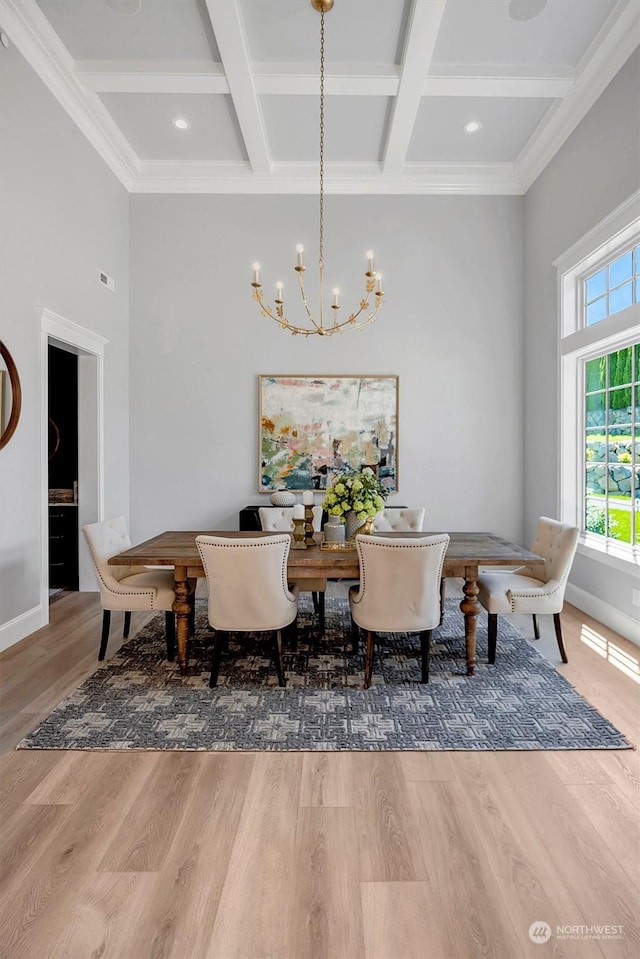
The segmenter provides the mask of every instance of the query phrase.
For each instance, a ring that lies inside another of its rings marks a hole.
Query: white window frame
[[[562,520],[580,528],[579,553],[629,572],[634,567],[640,567],[640,546],[626,544],[584,530],[585,501],[584,478],[584,370],[586,361],[640,341],[640,304],[635,304],[590,326],[585,326],[584,280],[622,254],[625,250],[640,244],[640,190],[626,201],[553,263],[557,270],[558,294],[558,355],[559,395],[561,400],[559,439],[558,514]]]

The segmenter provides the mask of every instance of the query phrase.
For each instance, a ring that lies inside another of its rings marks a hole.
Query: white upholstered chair
[[[259,514],[262,531],[293,531],[293,507],[259,507]],[[318,533],[321,529],[322,515],[322,507],[318,505],[313,505],[313,523],[314,531]]]
[[[386,507],[374,518],[374,533],[381,532],[400,532],[405,531],[422,532],[425,514],[425,508],[390,507]],[[444,577],[440,584],[440,624],[444,617],[446,588]]]
[[[422,682],[429,682],[429,655],[432,629],[440,623],[440,584],[445,554],[449,543],[447,533],[433,536],[397,539],[385,537],[358,535],[356,539],[360,568],[360,585],[350,587],[349,598],[352,619],[356,626],[366,631],[366,653],[364,679],[364,687],[368,688],[371,683],[375,634],[400,631],[421,634]]]
[[[535,538],[530,551],[545,558],[545,567],[523,566],[514,571],[494,571],[481,573],[478,578],[478,599],[488,613],[488,663],[495,663],[497,636],[497,618],[499,614],[512,613],[533,614],[534,636],[539,639],[537,614],[553,614],[556,637],[561,658],[564,663],[568,662],[563,642],[560,618],[568,578],[577,547],[579,531],[577,527],[566,525],[545,516],[538,519]]]
[[[282,660],[282,630],[296,620],[298,602],[297,587],[289,589],[287,581],[287,560],[292,539],[287,533],[279,536],[236,538],[206,535],[196,536],[196,543],[202,559],[208,587],[208,621],[215,631],[213,658],[210,687],[214,687],[217,683],[224,632],[270,632],[274,635],[273,654],[279,685],[284,687],[285,681]]]
[[[293,507],[259,507],[259,514],[262,531],[293,531]],[[312,593],[312,598],[315,611],[318,617],[320,632],[324,635],[325,619],[325,602],[326,580],[318,579],[303,579],[298,581],[294,580],[289,582],[296,583],[300,591]],[[319,532],[321,528],[323,511],[321,505],[313,505],[313,527],[315,532]]]
[[[425,508],[386,507],[374,517],[374,532],[415,531],[422,531],[425,513]]]
[[[172,608],[175,597],[173,571],[160,569],[152,571],[144,567],[110,566],[107,561],[113,556],[130,548],[131,544],[124,516],[83,526],[83,531],[95,569],[103,611],[102,635],[98,659],[104,660],[107,648],[112,611],[125,611],[123,636],[128,638],[132,611],[163,610],[165,614],[167,657],[172,661],[175,657],[175,618]]]

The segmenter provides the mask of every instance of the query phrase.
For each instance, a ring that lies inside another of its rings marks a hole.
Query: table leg
[[[464,615],[467,670],[467,676],[474,676],[476,657],[476,620],[481,607],[477,599],[479,591],[477,583],[478,567],[465,567],[465,580],[463,588],[464,597],[460,604],[460,609]]]
[[[176,615],[177,658],[181,675],[186,675],[188,662],[188,647],[191,610],[191,604],[189,600],[191,591],[186,568],[182,567],[175,567],[174,576],[174,585],[175,599],[173,605],[173,609]]]

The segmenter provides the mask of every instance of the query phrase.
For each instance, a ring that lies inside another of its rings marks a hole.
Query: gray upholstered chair
[[[425,508],[385,507],[382,511],[377,514],[374,519],[374,532],[415,531],[422,531],[425,513]]]
[[[285,685],[282,657],[282,630],[296,621],[298,601],[297,588],[289,589],[287,581],[287,560],[291,543],[289,533],[270,537],[231,538],[222,536],[202,535],[196,537],[196,543],[202,560],[208,587],[208,621],[215,631],[210,688],[217,684],[224,633],[269,632],[273,634],[273,656],[280,687]]]
[[[163,610],[165,614],[167,657],[172,662],[175,657],[175,618],[172,607],[175,598],[173,570],[150,570],[144,567],[110,566],[107,561],[113,556],[130,548],[131,544],[124,516],[83,526],[83,531],[95,569],[103,611],[102,633],[98,659],[104,660],[108,642],[112,611],[124,611],[123,637],[128,638],[132,611]]]
[[[440,601],[439,594],[444,558],[449,542],[448,533],[433,536],[396,539],[389,537],[358,535],[356,539],[360,569],[360,585],[351,587],[349,597],[352,620],[357,627],[366,631],[366,655],[363,687],[368,688],[371,684],[375,634],[400,631],[421,634],[422,682],[429,682],[429,657],[432,629],[440,623]]]
[[[293,507],[259,507],[259,514],[262,531],[293,531]],[[299,590],[303,592],[311,592],[314,609],[318,617],[320,632],[324,635],[325,621],[325,602],[326,580],[318,579],[289,580],[297,585]],[[319,532],[321,528],[323,511],[321,505],[313,505],[313,526],[315,532]]]
[[[568,578],[577,547],[579,532],[578,528],[542,516],[538,521],[535,538],[530,551],[545,558],[545,567],[523,566],[514,571],[494,571],[481,573],[478,578],[478,599],[488,613],[488,663],[495,663],[497,638],[497,618],[499,614],[512,613],[533,614],[534,636],[539,639],[537,614],[552,614],[558,646],[562,662],[568,662],[563,641],[560,618]]]

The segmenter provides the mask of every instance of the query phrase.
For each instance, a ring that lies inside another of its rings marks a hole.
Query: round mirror
[[[0,356],[4,362],[9,382],[11,400],[9,413],[7,418],[4,411],[4,371],[0,371],[0,450],[8,443],[16,429],[20,415],[21,405],[21,386],[16,366],[9,351],[0,339]]]

